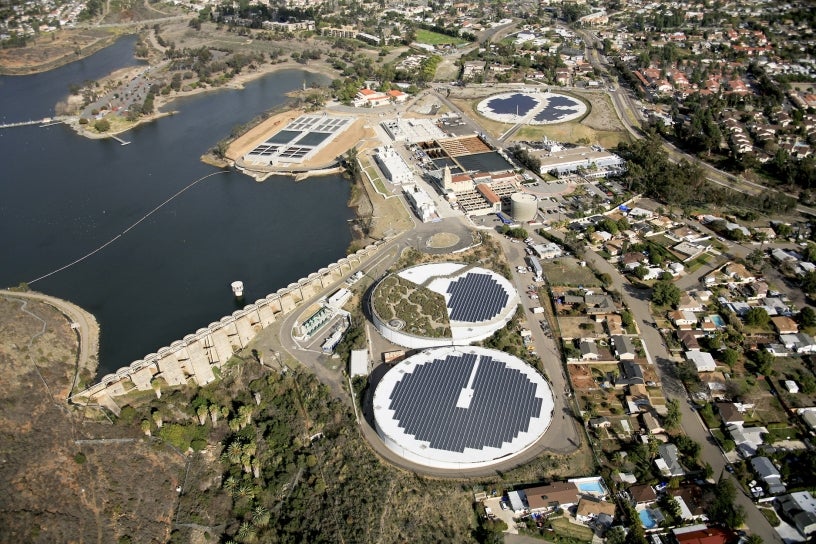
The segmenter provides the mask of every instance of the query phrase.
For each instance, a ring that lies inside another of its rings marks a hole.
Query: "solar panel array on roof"
[[[488,320],[497,315],[507,304],[509,296],[505,289],[490,275],[472,272],[451,282],[448,287],[447,291],[450,296],[448,303],[450,320],[476,322]]]
[[[543,399],[536,396],[537,386],[524,373],[488,356],[464,353],[456,355],[452,354],[419,366],[411,373],[406,374],[395,384],[390,397],[389,409],[394,410],[394,418],[405,432],[418,440],[427,441],[432,448],[461,453],[467,448],[480,449],[487,447],[499,448],[517,438],[520,433],[528,431],[531,419],[541,416]],[[472,384],[473,396],[468,408],[457,407],[457,401],[463,388],[467,387],[478,357],[478,364]]]

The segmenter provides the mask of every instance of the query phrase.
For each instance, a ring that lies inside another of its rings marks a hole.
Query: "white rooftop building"
[[[716,363],[713,357],[710,353],[698,351],[689,351],[685,352],[685,357],[695,365],[697,372],[712,372],[716,370]]]
[[[364,376],[368,375],[369,359],[367,349],[351,350],[349,374],[351,378],[358,376]]]
[[[404,184],[414,182],[414,175],[409,166],[397,152],[391,146],[378,149],[374,156],[377,163],[384,174],[390,182],[397,184]]]
[[[403,185],[403,190],[413,209],[418,218],[424,223],[438,219],[438,215],[435,204],[430,196],[421,188],[413,184]]]

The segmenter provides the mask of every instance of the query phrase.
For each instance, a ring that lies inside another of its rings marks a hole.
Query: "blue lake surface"
[[[351,239],[347,221],[354,216],[348,206],[349,182],[336,175],[296,183],[289,177],[273,177],[261,183],[234,171],[222,171],[200,162],[199,157],[236,126],[286,102],[285,92],[313,83],[328,84],[327,78],[298,70],[286,70],[255,80],[242,91],[226,90],[184,98],[171,105],[178,113],[121,135],[132,144],[123,147],[113,140],[90,140],[78,136],[66,126],[30,127],[0,130],[0,157],[4,166],[0,190],[0,286],[30,281],[80,258],[115,238],[114,242],[75,265],[33,284],[31,288],[73,301],[95,314],[101,325],[100,374],[115,370],[236,310],[229,284],[234,280],[244,281],[246,300],[250,303],[344,256]],[[138,64],[132,53],[135,38],[126,38],[90,57],[47,73],[20,77],[0,77],[0,117],[5,123],[54,115],[54,104],[66,96],[70,84],[98,78],[120,67]],[[220,172],[180,194],[130,231],[129,227],[198,178]]]

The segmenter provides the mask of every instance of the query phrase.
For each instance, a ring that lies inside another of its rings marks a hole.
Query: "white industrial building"
[[[597,178],[620,174],[623,170],[625,162],[622,158],[598,146],[586,147],[582,146],[571,148],[552,147],[553,151],[542,150],[542,151],[531,150],[531,154],[540,160],[540,174],[550,173],[559,176],[575,173],[582,169],[581,174],[586,177]]]
[[[432,221],[438,219],[438,215],[435,204],[431,197],[421,188],[413,184],[405,184],[403,188],[404,193],[414,211],[417,216],[423,223]]]
[[[382,148],[378,148],[374,156],[376,161],[384,175],[388,178],[389,181],[396,184],[402,184],[414,182],[414,176],[409,166],[403,159],[392,147],[388,146]]]

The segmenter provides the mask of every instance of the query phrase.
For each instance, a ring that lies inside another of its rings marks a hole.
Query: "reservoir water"
[[[90,258],[32,285],[33,289],[71,300],[94,314],[101,324],[100,374],[115,370],[237,309],[229,284],[235,279],[245,282],[245,301],[252,302],[342,257],[351,239],[347,223],[353,214],[346,204],[349,194],[348,182],[336,175],[296,183],[288,177],[272,177],[261,184],[234,171],[221,172],[197,184]],[[123,134],[132,144],[123,147],[113,140],[87,140],[61,125],[0,130],[0,286],[10,286],[37,278],[90,252],[119,235],[140,218],[193,181],[218,170],[198,161],[204,152],[238,125],[288,100],[284,93],[313,82],[326,83],[325,77],[298,70],[286,70],[254,81],[240,91],[219,91],[181,99],[171,105],[179,113]],[[115,69],[137,63],[132,55],[134,39],[129,37],[88,58],[41,75],[0,78],[0,117],[5,123],[53,115],[53,105],[67,94],[69,84],[95,79]]]

